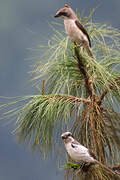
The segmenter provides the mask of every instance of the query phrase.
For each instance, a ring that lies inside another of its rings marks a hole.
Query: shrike
[[[68,153],[72,160],[77,161],[75,162],[79,162],[81,161],[91,163],[96,162],[96,158],[94,154],[92,153],[85,147],[75,140],[70,132],[66,132],[61,135],[61,136],[64,142],[65,147]]]
[[[96,155],[95,157],[94,153],[90,152],[89,149],[88,149],[82,145],[77,141],[74,139],[71,133],[72,132],[66,132],[61,135],[61,136],[64,142],[65,147],[68,153],[68,154],[71,158],[73,160],[80,163],[81,161],[85,163],[96,164],[98,164],[103,167],[108,171],[112,173],[113,174],[117,174],[111,170],[111,169],[104,165],[96,159]]]
[[[82,45],[85,48],[89,56],[91,56],[93,59],[93,56],[92,52],[90,48],[91,48],[91,43],[90,38],[86,30],[83,25],[79,22],[78,18],[75,13],[72,9],[71,7],[66,4],[64,5],[65,7],[60,9],[56,14],[54,17],[56,17],[54,18],[60,17],[64,19],[64,24],[66,32],[71,39],[81,47]]]

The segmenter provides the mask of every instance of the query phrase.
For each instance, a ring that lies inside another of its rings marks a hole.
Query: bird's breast
[[[88,149],[81,145],[77,146],[79,147],[73,148],[71,145],[71,143],[66,143],[68,144],[65,144],[66,149],[68,153],[71,158],[72,159],[78,162],[82,161],[87,162],[91,162],[95,160],[91,157],[90,156],[88,152]]]
[[[64,24],[66,32],[71,39],[79,44],[80,42],[84,40],[85,37],[87,41],[87,38],[80,29],[76,26],[75,21],[76,20],[73,20],[69,19],[71,20],[66,19],[65,21],[64,19]]]

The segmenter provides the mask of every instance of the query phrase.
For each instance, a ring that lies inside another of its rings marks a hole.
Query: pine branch
[[[58,125],[60,121],[59,131],[61,131],[61,125],[62,127],[66,124],[64,123],[67,122],[73,117],[77,107],[80,106],[80,103],[85,103],[89,104],[91,102],[89,98],[88,99],[71,96],[63,94],[60,94],[56,95],[38,95],[28,96],[23,98],[19,98],[17,101],[16,99],[11,103],[5,104],[4,106],[0,106],[0,109],[6,108],[10,108],[12,103],[15,107],[17,104],[18,108],[17,112],[16,109],[13,111],[10,110],[6,113],[5,113],[3,118],[8,118],[12,117],[12,118],[17,116],[16,129],[13,131],[18,134],[18,138],[19,142],[26,142],[31,145],[32,148],[35,149],[39,147],[41,151],[45,153],[48,149],[52,148],[52,146],[53,140],[52,140],[55,127],[58,126]],[[23,102],[26,101],[25,105],[21,106],[21,102]],[[19,102],[20,104],[18,107]]]
[[[95,95],[95,94],[92,82],[90,79],[90,78],[86,70],[86,68],[83,62],[83,60],[84,58],[80,55],[78,47],[77,47],[75,43],[74,52],[75,50],[75,55],[77,59],[79,69],[83,76],[85,81],[85,85],[89,95],[90,95],[90,97],[96,96]]]
[[[64,101],[70,101],[75,103],[76,102],[81,102],[88,103],[88,105],[91,101],[89,98],[85,99],[86,98],[80,98],[73,96],[57,95],[54,95],[54,97],[60,100],[62,99]]]
[[[116,179],[117,177],[117,180],[120,179],[120,175],[119,170],[120,170],[119,166],[112,167],[108,167],[100,163],[101,164],[87,163],[83,162],[79,163],[70,162],[70,161],[64,166],[64,169],[68,170],[66,171],[69,172],[71,170],[73,170],[74,177],[78,175],[79,173],[79,177],[83,178],[82,177],[83,175],[83,171],[86,175],[86,176],[85,180],[87,180],[89,175],[89,178],[92,179],[90,178],[92,175],[95,179],[99,180],[97,179],[111,178],[109,179],[114,178]]]
[[[106,88],[100,96],[98,101],[98,105],[101,105],[103,100],[105,96],[108,92],[108,88],[107,90]]]

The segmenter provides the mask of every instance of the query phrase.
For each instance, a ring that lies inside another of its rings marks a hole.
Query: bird
[[[72,160],[78,163],[88,163],[92,165],[98,164],[104,168],[108,171],[115,175],[117,173],[111,170],[113,169],[111,169],[100,162],[98,161],[94,153],[84,146],[80,144],[77,140],[75,140],[71,132],[65,132],[63,133],[62,133],[61,137],[63,140],[66,150],[68,154]]]
[[[72,160],[73,160],[77,162],[82,162],[80,161],[91,163],[96,162],[96,158],[94,154],[95,153],[90,152],[86,147],[82,145],[77,141],[74,139],[71,132],[66,132],[61,135],[61,136],[64,142],[65,147],[68,153]]]
[[[54,17],[56,18],[61,17],[64,21],[64,25],[66,32],[70,38],[71,38],[74,43],[79,45],[79,47],[84,47],[86,50],[89,56],[93,58],[93,55],[91,49],[91,41],[87,31],[81,23],[80,23],[78,18],[75,13],[69,5],[65,4],[64,5],[65,7],[60,9],[60,11],[59,9]]]

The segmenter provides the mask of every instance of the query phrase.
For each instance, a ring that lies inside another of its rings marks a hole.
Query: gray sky
[[[120,15],[120,0],[86,0],[82,1],[74,0],[69,1],[59,0],[0,0],[0,80],[1,84],[0,89],[0,96],[14,96],[34,94],[32,93],[36,91],[32,87],[30,83],[28,83],[29,78],[29,74],[27,73],[30,69],[29,65],[34,62],[26,61],[24,60],[31,56],[31,52],[26,49],[35,47],[39,44],[45,43],[47,38],[52,34],[52,32],[48,24],[49,23],[54,20],[53,17],[59,8],[63,7],[64,3],[67,3],[72,6],[74,10],[77,9],[81,11],[85,9],[87,13],[88,8],[95,8],[98,4],[99,6],[95,13],[94,21],[97,21],[101,23],[107,23],[119,29],[120,21],[119,19]],[[47,160],[43,161],[39,153],[32,154],[27,147],[21,146],[15,141],[15,137],[10,133],[13,128],[12,124],[8,126],[3,126],[1,122],[0,131],[0,179],[3,180],[39,180],[43,179],[56,180],[63,179],[63,172],[57,169],[56,163],[54,157]]]

